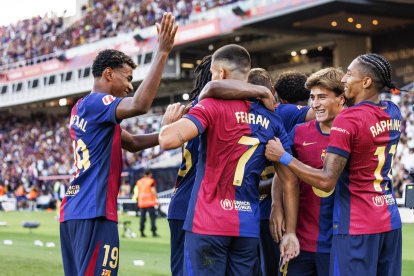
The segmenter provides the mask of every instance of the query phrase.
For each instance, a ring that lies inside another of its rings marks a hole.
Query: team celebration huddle
[[[274,82],[267,70],[252,67],[250,54],[244,47],[234,44],[223,46],[204,58],[195,69],[195,83],[188,103],[169,105],[164,115],[160,133],[133,134],[120,127],[121,120],[147,113],[159,89],[162,74],[178,28],[172,15],[166,12],[157,26],[158,44],[149,72],[132,97],[126,97],[132,90],[132,73],[136,65],[130,57],[117,50],[104,50],[97,55],[92,66],[94,81],[91,93],[79,100],[71,111],[70,132],[74,145],[76,174],[60,207],[60,237],[65,275],[117,275],[119,259],[123,255],[119,245],[117,203],[122,164],[121,149],[134,152],[159,145],[164,149],[182,148],[183,155],[168,213],[171,238],[171,275],[401,275],[402,257],[402,225],[393,190],[392,171],[393,159],[400,138],[401,112],[393,102],[380,100],[381,90],[396,88],[391,79],[391,64],[382,55],[361,52],[346,68],[324,68],[308,76],[291,70],[280,74]]]

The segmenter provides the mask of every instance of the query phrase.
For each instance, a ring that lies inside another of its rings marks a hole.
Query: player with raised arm
[[[296,234],[300,244],[300,253],[298,257],[289,261],[289,264],[285,266],[287,275],[329,275],[329,266],[332,235],[333,203],[334,198],[333,190],[327,193],[301,182],[300,185],[300,195],[298,194],[296,199],[299,203],[299,212],[292,210],[297,218]],[[310,90],[310,103],[312,108],[316,114],[316,119],[303,124],[298,125],[290,132],[289,136],[292,143],[292,151],[294,156],[305,164],[318,169],[322,168],[329,141],[329,136],[333,120],[343,109],[345,101],[343,84],[340,82],[344,72],[334,68],[327,68],[318,71],[310,76],[306,82],[306,88]],[[292,216],[289,213],[285,216]],[[277,192],[277,187],[273,187]]]
[[[198,159],[199,137],[195,137],[187,142],[183,150],[183,159],[178,174],[172,198],[169,207],[168,216],[171,238],[170,244],[171,256],[171,272],[173,276],[179,275],[183,275],[184,244],[185,234],[185,230],[183,230],[183,226],[187,211],[193,185],[195,178]],[[193,101],[192,106],[197,105],[199,97],[214,97],[228,99],[259,98],[269,110],[273,109],[272,95],[270,91],[262,86],[252,85],[246,83],[242,81],[232,80],[216,80],[211,82],[211,74],[210,70],[211,60],[211,56],[206,56],[196,68],[194,72],[196,77],[194,89],[190,93],[190,101]]]
[[[266,161],[264,157],[264,142],[274,136],[278,136],[285,141],[287,137],[279,117],[255,100],[244,101],[240,100],[221,100],[209,98],[201,101],[182,119],[177,122],[162,128],[159,139],[162,148],[174,148],[201,134],[200,151],[196,177],[184,226],[186,230],[184,268],[185,275],[209,275],[216,274],[253,275],[257,252],[259,232],[258,185],[260,174],[264,168]],[[250,56],[244,48],[237,45],[227,45],[217,50],[213,55],[211,69],[213,80],[227,78],[231,79],[246,80],[250,65]],[[282,166],[277,166],[278,173],[282,175],[291,173]]]
[[[335,188],[333,224],[333,235],[330,264],[330,275],[401,275],[402,247],[401,220],[394,194],[391,171],[393,159],[400,136],[401,113],[398,107],[390,101],[380,101],[380,92],[384,87],[395,88],[391,80],[391,65],[383,56],[370,53],[359,56],[351,62],[342,80],[345,86],[345,95],[353,106],[342,111],[335,119],[331,129],[329,145],[322,170],[305,165],[285,152],[277,139],[268,142],[266,153],[267,158],[279,162],[285,165],[306,183],[327,193]]]
[[[132,152],[158,145],[158,134],[140,135],[133,135],[120,128],[120,123],[123,119],[146,113],[149,109],[158,89],[165,63],[174,43],[174,38],[178,28],[174,23],[174,17],[169,13],[164,13],[161,24],[157,24],[158,38],[159,44],[147,77],[141,84],[133,97],[126,97],[132,90],[132,71],[136,66],[132,59],[121,52],[114,50],[105,50],[99,53],[93,62],[92,69],[94,80],[92,92],[78,101],[72,109],[70,124],[70,134],[73,140],[74,155],[76,170],[75,178],[71,183],[61,204],[60,219],[60,235],[62,255],[65,275],[117,275],[119,259],[119,241],[117,225],[117,196],[119,189],[122,166],[122,156],[121,147]],[[178,118],[183,109],[177,109],[170,119]]]

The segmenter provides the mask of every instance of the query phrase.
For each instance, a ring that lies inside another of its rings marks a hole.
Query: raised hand
[[[167,109],[163,117],[161,125],[163,126],[168,125],[177,121],[183,116],[184,112],[185,106],[180,104],[181,103],[174,103],[176,104],[172,104],[168,105]]]
[[[161,24],[157,23],[156,24],[157,31],[158,35],[158,41],[159,43],[158,50],[162,52],[166,52],[168,53],[172,50],[174,43],[174,39],[178,29],[178,25],[175,22],[174,16],[171,13],[167,12],[169,13],[164,13],[161,22]]]

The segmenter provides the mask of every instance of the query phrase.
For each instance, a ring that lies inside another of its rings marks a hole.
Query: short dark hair
[[[334,92],[337,97],[344,93],[344,86],[341,80],[344,74],[342,70],[336,68],[330,67],[329,68],[325,68],[318,71],[309,76],[305,84],[305,87],[310,90],[314,87],[320,87]]]
[[[273,89],[272,80],[270,75],[265,69],[261,68],[252,68],[249,73],[248,78],[248,83],[264,86],[268,88],[271,92]]]
[[[190,92],[190,96],[189,100],[191,101],[195,99],[200,93],[206,84],[210,81],[211,81],[212,75],[210,70],[212,57],[213,56],[209,55],[204,57],[199,65],[194,69],[195,81],[194,87],[192,91]]]
[[[92,68],[92,73],[94,78],[101,77],[104,70],[109,67],[113,69],[122,68],[125,64],[129,66],[134,70],[137,66],[131,58],[122,52],[117,50],[111,49],[107,49],[98,53],[93,63]]]
[[[310,91],[304,87],[307,79],[307,75],[294,71],[288,71],[281,73],[277,79],[276,79],[274,87],[279,98],[288,102],[289,103],[294,104],[301,101],[305,101],[309,100],[310,95]]]
[[[228,62],[234,66],[234,68],[231,68],[231,71],[237,71],[243,74],[247,74],[251,68],[251,61],[249,52],[243,47],[239,45],[233,44],[228,45],[224,46],[215,51],[212,57],[212,62],[219,61],[223,61]]]
[[[388,60],[384,57],[378,54],[372,53],[367,53],[357,57],[358,62],[361,67],[361,71],[371,77],[377,90],[381,90],[385,87],[392,89],[397,88],[395,84],[391,80],[392,67]]]

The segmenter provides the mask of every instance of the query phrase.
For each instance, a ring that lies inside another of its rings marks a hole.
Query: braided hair
[[[369,53],[362,55],[358,56],[357,60],[363,65],[365,65],[363,70],[373,79],[375,85],[379,91],[386,87],[390,89],[398,89],[395,84],[391,81],[391,77],[392,67],[388,60],[384,57],[380,55],[373,53]]]
[[[210,71],[211,61],[212,61],[212,57],[213,56],[209,55],[203,58],[201,62],[194,70],[194,74],[196,78],[195,80],[195,84],[193,89],[190,93],[190,96],[189,101],[191,101],[195,99],[200,93],[206,84],[212,79],[212,75]]]

